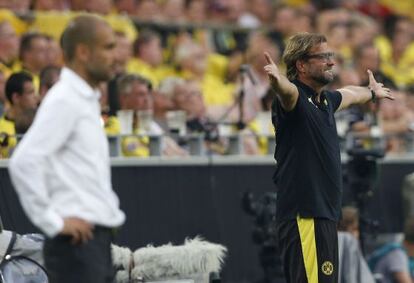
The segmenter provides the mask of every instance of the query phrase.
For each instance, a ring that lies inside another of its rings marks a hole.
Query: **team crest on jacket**
[[[326,275],[328,275],[328,276],[332,274],[334,270],[333,264],[329,261],[325,261],[322,265],[321,268],[322,272]]]

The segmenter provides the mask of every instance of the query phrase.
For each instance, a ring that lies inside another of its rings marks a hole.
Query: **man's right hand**
[[[79,218],[71,217],[67,217],[69,218],[64,218],[64,226],[61,232],[60,231],[60,235],[64,235],[71,236],[72,238],[72,244],[76,245],[77,244],[85,243],[93,238],[93,225]]]
[[[264,52],[265,60],[266,58],[267,65],[264,66],[264,70],[265,70],[269,78],[270,82],[274,85],[278,83],[279,79],[279,74],[280,76],[279,70],[277,66],[272,59],[268,52]]]
[[[279,69],[275,63],[272,59],[268,52],[264,52],[264,54],[267,64],[263,67],[268,76],[270,81],[270,83],[278,98],[281,103],[282,108],[287,111],[291,111],[295,106],[299,97],[299,93],[297,87],[292,83],[283,75],[281,74]]]

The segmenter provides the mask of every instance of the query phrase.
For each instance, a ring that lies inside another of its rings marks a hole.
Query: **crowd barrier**
[[[258,196],[266,192],[274,191],[272,180],[275,163],[271,156],[259,157],[233,156],[197,156],[186,158],[172,158],[152,157],[144,159],[115,157],[111,159],[113,186],[120,199],[121,207],[127,215],[127,221],[116,237],[116,243],[135,249],[150,244],[159,245],[171,242],[175,244],[183,243],[185,238],[200,235],[209,241],[223,244],[229,249],[222,276],[224,282],[234,283],[253,282],[260,279],[263,273],[260,265],[259,256],[260,247],[253,243],[252,235],[255,225],[255,219],[243,210],[241,202],[244,192],[251,192]],[[400,194],[403,177],[414,171],[414,157],[410,155],[403,156],[388,156],[379,162],[380,172],[378,187],[374,189],[374,193],[367,205],[367,217],[380,221],[379,233],[394,233],[402,231],[402,204]],[[3,159],[0,163],[0,211],[5,229],[13,230],[19,233],[26,233],[36,231],[24,214],[11,184],[7,169],[7,161]],[[345,186],[345,196],[350,194]]]

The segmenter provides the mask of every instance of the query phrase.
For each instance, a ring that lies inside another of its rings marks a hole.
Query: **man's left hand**
[[[385,86],[381,83],[378,83],[375,79],[371,70],[367,70],[369,78],[369,83],[368,88],[375,92],[375,96],[378,100],[379,99],[385,98],[393,100],[395,99],[395,97],[391,95],[391,91],[389,88],[383,87]]]

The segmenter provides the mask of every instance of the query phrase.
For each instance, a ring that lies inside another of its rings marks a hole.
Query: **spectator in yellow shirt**
[[[208,71],[208,52],[199,45],[190,39],[189,40],[183,41],[178,45],[175,51],[174,58],[177,65],[180,70],[180,78],[196,80],[200,83],[203,97],[207,107],[208,116],[214,119],[219,118],[233,104],[234,100],[235,84],[226,84],[219,75],[209,72]]]
[[[5,111],[6,107],[6,101],[5,90],[5,86],[6,78],[3,72],[1,70],[0,73],[0,116],[2,116]]]
[[[376,46],[379,48],[381,60],[381,70],[395,82],[399,88],[406,88],[414,84],[414,23],[409,18],[397,16],[391,16],[385,23],[387,37],[381,37],[376,40]]]
[[[9,110],[0,119],[0,154],[2,158],[9,158],[17,142],[16,134],[23,134],[29,127],[34,117],[37,108],[38,100],[35,94],[35,89],[32,76],[25,72],[19,72],[11,75],[7,81],[5,88],[6,96],[11,106]]]
[[[153,100],[151,94],[151,86],[148,80],[136,74],[126,74],[119,77],[117,81],[117,92],[119,100],[120,110],[130,110],[134,112],[133,125],[133,135],[121,138],[122,155],[132,157],[146,157],[150,155],[149,140],[148,135],[159,136],[161,141],[161,151],[162,155],[171,156],[182,156],[187,155],[187,152],[179,147],[172,139],[167,136],[163,136],[164,132],[160,126],[151,118],[146,121],[140,121],[138,117],[138,111],[144,110],[149,112],[153,111]],[[106,129],[108,134],[120,134],[116,130],[120,130],[119,121],[114,115],[108,119]]]
[[[21,61],[21,69],[29,73],[33,76],[33,82],[35,86],[37,94],[39,88],[39,75],[42,69],[46,67],[48,63],[48,59],[47,55],[48,51],[48,40],[45,35],[38,33],[27,33],[22,36],[20,47],[20,52],[19,56]]]
[[[8,78],[13,71],[14,65],[17,60],[19,49],[19,38],[11,24],[7,21],[1,21],[0,24],[0,71]]]
[[[149,79],[154,87],[157,87],[159,85],[160,81],[169,76],[173,75],[175,72],[173,68],[163,64],[163,52],[161,44],[161,40],[159,35],[153,31],[147,30],[142,30],[139,35],[133,46],[133,57],[128,64],[127,69],[128,72],[138,74],[145,77]]]
[[[127,64],[132,57],[132,43],[124,32],[115,32],[116,39],[115,56],[115,74],[117,75],[126,73]]]

